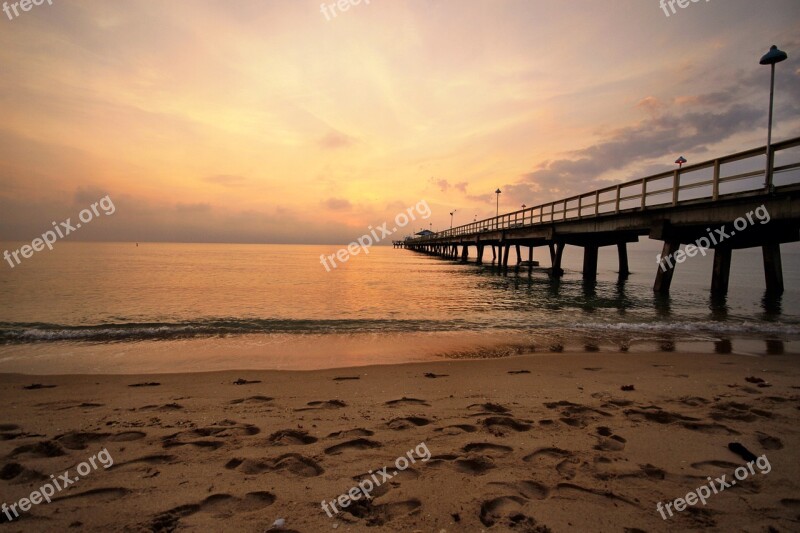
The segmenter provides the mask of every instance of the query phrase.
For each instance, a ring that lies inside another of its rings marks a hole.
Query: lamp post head
[[[527,207],[526,204],[523,203],[521,207],[523,209],[525,209]]]
[[[760,65],[773,65],[777,63],[781,62],[787,59],[788,55],[786,52],[779,50],[776,45],[772,45],[770,49],[760,60]]]
[[[501,191],[499,188],[494,192],[499,195],[501,192]]]
[[[687,163],[687,160],[682,156],[680,156],[675,162],[676,165],[677,163],[680,167],[683,164]]]

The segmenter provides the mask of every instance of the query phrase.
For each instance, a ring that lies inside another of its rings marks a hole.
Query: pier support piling
[[[672,254],[679,249],[680,243],[671,241],[665,241],[662,250],[659,263],[657,263],[657,269],[656,278],[654,284],[654,292],[661,294],[668,294],[673,276],[676,263]]]
[[[563,271],[561,265],[565,243],[551,243],[549,245],[551,260],[551,270],[550,274],[552,277],[559,278],[563,275]]]
[[[723,295],[727,293],[729,284],[730,274],[730,270],[732,255],[732,249],[727,247],[717,247],[714,251],[714,255],[711,292],[717,295]]]
[[[627,243],[623,242],[617,244],[619,264],[619,279],[625,279],[630,275],[629,267],[627,249]]]
[[[767,293],[775,294],[782,294],[784,291],[780,245],[779,243],[771,243],[762,246],[762,251],[763,257]]]
[[[597,276],[597,271],[598,253],[599,247],[596,245],[584,245],[583,272],[583,279],[586,281],[595,281]]]

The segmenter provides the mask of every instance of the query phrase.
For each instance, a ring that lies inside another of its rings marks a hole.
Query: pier
[[[482,264],[487,246],[491,251],[493,264],[506,269],[513,248],[518,265],[534,266],[534,248],[547,248],[550,262],[549,274],[554,277],[562,276],[561,260],[566,246],[583,247],[583,278],[588,281],[596,280],[599,247],[612,246],[617,247],[620,279],[629,276],[627,245],[645,236],[662,242],[662,264],[656,264],[654,292],[667,294],[678,264],[698,253],[698,242],[713,254],[712,293],[727,294],[733,249],[762,247],[766,290],[777,295],[784,291],[780,245],[800,239],[800,136],[767,147],[761,147],[603,188],[567,198],[473,222],[429,235],[392,242],[397,247],[468,263],[471,247],[475,249],[477,264]]]

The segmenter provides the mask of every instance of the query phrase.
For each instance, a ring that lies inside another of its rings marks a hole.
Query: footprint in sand
[[[140,431],[127,431],[115,434],[84,432],[72,432],[55,437],[55,440],[65,448],[71,450],[84,450],[95,443],[108,441],[113,442],[128,442],[143,439],[147,434]]]
[[[772,412],[755,408],[747,404],[738,402],[729,401],[727,402],[719,402],[715,404],[710,414],[711,418],[715,420],[733,420],[747,422],[753,422],[761,418],[772,418]]]
[[[359,438],[348,441],[326,448],[323,452],[329,455],[334,455],[342,453],[346,451],[355,450],[364,450],[382,447],[382,445],[378,442],[364,438]]]
[[[274,400],[274,398],[260,395],[251,396],[250,397],[231,400],[229,403],[232,405],[236,405],[245,403],[250,404],[257,404],[270,402]]]
[[[423,417],[413,416],[391,419],[386,425],[389,429],[396,430],[403,430],[410,429],[417,427],[429,425],[432,421]]]
[[[667,474],[665,470],[648,463],[649,464],[639,465],[640,469],[646,477],[653,479],[660,480],[664,480]]]
[[[421,501],[415,498],[402,501],[376,505],[370,500],[362,499],[352,502],[348,507],[342,510],[355,517],[362,520],[367,527],[372,527],[389,525],[396,519],[413,514],[419,513],[422,506]]]
[[[779,450],[784,447],[782,442],[780,438],[771,436],[757,431],[756,436],[761,446],[766,450]]]
[[[317,442],[317,438],[310,435],[304,431],[289,429],[274,432],[268,439],[271,444],[276,446],[293,445],[307,445]]]
[[[466,408],[473,411],[478,411],[478,414],[503,414],[510,413],[509,409],[499,404],[488,402],[489,403],[476,404],[472,404]]]
[[[7,457],[14,458],[21,456],[32,458],[49,458],[62,456],[66,455],[63,449],[59,443],[49,440],[51,441],[43,441],[33,444],[29,444],[17,447]]]
[[[535,518],[527,515],[522,512],[528,499],[518,496],[501,496],[483,502],[480,507],[479,518],[482,524],[487,527],[498,526],[504,530],[519,531],[544,532],[551,530],[545,526],[539,525]]]
[[[563,479],[571,479],[576,475],[578,466],[580,466],[580,460],[578,456],[572,452],[556,447],[547,447],[539,449],[524,457],[522,461],[536,465],[536,469],[545,473],[554,471]]]
[[[470,424],[455,424],[439,428],[434,429],[434,431],[441,432],[445,433],[449,435],[455,435],[463,433],[474,433],[479,429],[475,426]]]
[[[475,452],[480,453],[486,453],[490,455],[506,455],[512,452],[513,448],[503,445],[491,443],[479,442],[481,443],[470,443],[464,446],[461,450],[467,453],[471,453]]]
[[[25,390],[37,390],[54,388],[57,386],[55,385],[48,385],[37,383],[36,383],[29,385],[21,387]]]
[[[573,403],[568,401],[559,401],[557,402],[548,402],[543,405],[549,409],[558,410],[561,415],[559,421],[571,427],[580,428],[585,428],[591,423],[599,419],[597,415],[608,417],[612,416],[610,413],[591,407]]]
[[[115,463],[115,468],[119,468],[127,466],[142,464],[151,466],[156,465],[168,464],[175,461],[176,457],[168,454],[153,454],[130,460],[125,462]]]
[[[493,459],[488,456],[473,456],[475,457],[459,458],[454,461],[454,465],[457,471],[468,474],[475,475],[481,475],[496,467]]]
[[[272,493],[262,491],[248,493],[241,499],[228,494],[215,494],[208,497],[198,504],[192,504],[182,505],[161,513],[153,517],[148,524],[143,524],[143,529],[155,532],[170,532],[180,528],[180,520],[200,512],[214,513],[223,516],[231,516],[236,513],[245,513],[259,510],[273,504],[276,498]]]
[[[121,487],[107,487],[103,488],[97,488],[75,493],[70,493],[59,497],[53,498],[53,502],[59,502],[79,498],[89,498],[109,503],[116,500],[123,498],[133,492],[132,490]]]
[[[319,401],[313,401],[307,403],[307,407],[303,408],[295,409],[296,412],[306,411],[313,410],[336,409],[343,408],[348,405],[343,401],[334,399],[335,400]]]
[[[331,433],[326,438],[341,438],[362,437],[366,437],[373,436],[374,432],[370,430],[362,428],[355,428],[357,429],[345,430]]]
[[[622,451],[625,447],[626,439],[620,436],[614,434],[610,428],[603,426],[601,426],[596,429],[598,442],[594,447],[595,450],[616,452],[617,451]]]
[[[47,476],[35,470],[29,469],[18,463],[14,462],[4,465],[0,470],[0,480],[7,481],[17,484],[26,484],[43,480],[48,478]]]
[[[626,409],[624,412],[627,417],[634,421],[648,421],[666,425],[669,424],[677,424],[687,429],[712,434],[716,434],[737,435],[741,433],[722,424],[704,422],[697,418],[662,410],[654,405],[651,410],[647,409]]]
[[[402,398],[385,402],[385,405],[392,407],[404,406],[409,405],[416,405],[429,406],[428,402],[424,400],[414,398],[402,397]]]
[[[494,417],[489,417],[483,420],[484,427],[492,434],[496,436],[503,436],[507,434],[510,429],[516,432],[524,432],[528,431],[533,427],[531,423],[520,421],[510,417],[496,416]]]
[[[531,480],[526,480],[512,483],[508,482],[490,482],[489,485],[503,487],[506,489],[513,490],[517,492],[519,496],[529,500],[543,500],[549,497],[550,491],[544,484]]]
[[[720,460],[707,460],[709,461],[696,462],[691,464],[691,467],[700,470],[732,470],[742,465],[734,463],[728,461]]]
[[[239,378],[232,383],[235,385],[239,385],[239,386],[243,385],[258,384],[262,382],[259,380],[248,380],[241,378]]]
[[[195,428],[179,432],[162,438],[162,447],[167,448],[184,446],[188,445],[213,451],[223,446],[229,440],[235,442],[241,437],[252,436],[260,433],[260,429],[252,424],[241,424],[231,420],[223,420],[210,426],[199,428]],[[199,440],[211,438],[212,437],[217,440]]]
[[[570,494],[569,493],[579,492],[583,495],[592,495],[601,498],[596,502],[602,504],[607,501],[609,500],[619,501],[641,509],[639,504],[632,500],[608,490],[585,487],[573,483],[561,482],[556,487],[558,493]]]
[[[0,441],[14,440],[19,438],[38,437],[42,437],[45,435],[27,433],[22,431],[20,426],[13,424],[0,424]]]
[[[131,409],[135,411],[137,410],[146,411],[158,411],[165,412],[182,410],[185,408],[181,405],[175,402],[161,405],[148,405],[141,407],[137,409]]]
[[[324,473],[324,469],[315,460],[296,453],[288,453],[272,459],[259,460],[234,458],[230,460],[224,465],[226,469],[239,471],[247,475],[256,475],[270,471],[286,471],[300,477],[315,477]]]
[[[466,458],[455,454],[443,454],[432,456],[426,464],[428,468],[441,466],[446,463],[451,463],[456,470],[463,473],[477,476],[485,473],[490,470],[495,468],[495,464],[493,458],[489,455],[483,455],[473,450]]]

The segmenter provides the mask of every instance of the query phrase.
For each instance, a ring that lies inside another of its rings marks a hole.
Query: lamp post
[[[523,210],[527,207],[526,204],[523,203],[521,207]]]
[[[452,229],[453,225],[453,218],[454,214],[457,210],[455,209],[449,213],[451,217],[450,229]]]
[[[498,187],[497,190],[495,192],[497,200],[496,201],[496,216],[499,216],[499,196],[501,193],[501,191]]]
[[[682,164],[688,163],[687,162],[687,160],[682,156],[680,156],[674,163],[679,165],[679,168],[682,168]]]
[[[773,114],[774,88],[775,68],[776,64],[785,60],[788,58],[788,54],[778,49],[776,45],[772,45],[769,51],[760,60],[760,65],[771,65],[771,71],[770,96],[768,126],[768,137],[766,149],[767,163],[765,181],[765,186],[766,192],[770,191],[772,187],[772,177],[773,157],[771,145]]]

